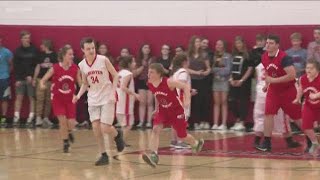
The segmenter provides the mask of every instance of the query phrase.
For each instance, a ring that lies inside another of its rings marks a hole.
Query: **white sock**
[[[35,114],[34,112],[30,112],[29,114],[29,118],[33,118]]]
[[[14,117],[20,118],[20,113],[18,112],[14,112]]]

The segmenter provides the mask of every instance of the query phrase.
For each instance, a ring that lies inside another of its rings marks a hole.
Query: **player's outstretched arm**
[[[87,77],[82,71],[81,74],[81,83],[82,81],[80,89],[78,93],[73,99],[73,103],[74,103],[81,98],[82,95],[86,92],[88,88],[88,84]]]
[[[297,88],[297,93],[296,97],[293,102],[295,104],[301,104],[301,100],[303,93],[303,91],[301,85],[301,79],[299,79],[299,82]]]
[[[107,58],[106,57],[105,63],[108,70],[112,76],[113,78],[113,90],[114,94],[116,92],[117,84],[119,79],[118,74],[114,67],[111,63],[109,59]]]
[[[190,104],[191,98],[191,93],[190,95],[191,90],[190,85],[185,83],[180,82],[176,80],[174,80],[170,78],[167,82],[168,86],[171,90],[174,90],[175,88],[182,89],[185,94],[184,99],[184,106],[188,106]]]
[[[123,78],[123,82],[120,88],[126,93],[135,97],[135,99],[139,101],[141,100],[139,95],[135,93],[136,92],[130,90],[128,87],[128,86],[130,82],[130,80],[134,80],[132,78],[133,75],[129,75]]]

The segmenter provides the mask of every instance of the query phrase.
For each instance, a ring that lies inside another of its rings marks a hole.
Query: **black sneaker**
[[[287,142],[287,147],[290,148],[296,148],[301,146],[302,145],[298,142],[296,141],[292,141],[288,143]]]
[[[142,156],[143,160],[152,167],[155,168],[159,161],[159,158],[157,154],[155,153],[151,153],[149,157],[145,152]]]
[[[123,139],[123,132],[120,130],[116,130],[118,131],[118,135],[114,138],[114,140],[116,144],[118,152],[122,152],[123,151],[125,147],[125,143]]]
[[[255,148],[256,148],[261,144],[257,141],[254,141],[253,146]]]
[[[312,145],[312,143],[308,137],[306,141],[307,141],[307,146],[305,150],[306,154],[307,153],[309,152]]]
[[[262,145],[257,146],[256,149],[264,152],[271,152],[271,143],[269,143],[265,141],[262,143]]]
[[[68,138],[71,143],[74,143],[74,137],[72,133],[69,133]]]
[[[68,153],[69,151],[70,144],[68,143],[64,143],[63,147],[63,151],[64,153]]]
[[[95,166],[100,166],[109,164],[109,161],[108,156],[102,156],[95,162]]]

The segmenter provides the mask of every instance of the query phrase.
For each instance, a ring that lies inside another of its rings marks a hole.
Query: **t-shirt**
[[[240,80],[244,74],[245,74],[249,67],[254,67],[254,62],[245,57],[244,57],[243,53],[239,53],[237,54],[233,54],[232,67],[232,72],[231,70],[232,76],[232,78],[235,80]],[[247,80],[248,81],[249,77]]]
[[[12,60],[13,56],[12,52],[8,49],[3,47],[0,47],[0,79],[5,79],[9,78],[10,75],[10,71],[9,62]]]
[[[304,74],[305,70],[306,63],[307,57],[307,50],[302,48],[297,50],[295,50],[291,48],[291,49],[286,50],[287,55],[292,59],[294,67],[295,67],[296,73],[296,77],[298,78]]]
[[[52,52],[48,54],[46,53],[41,53],[39,56],[38,63],[36,63],[40,65],[40,70],[39,74],[37,78],[42,78],[46,73],[53,65],[55,63],[57,63],[57,54],[54,52]]]

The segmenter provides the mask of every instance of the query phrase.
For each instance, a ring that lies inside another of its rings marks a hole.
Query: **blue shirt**
[[[10,67],[9,62],[12,61],[13,54],[12,53],[9,49],[2,47],[0,47],[0,79],[5,79],[9,78],[10,74]]]
[[[298,50],[295,50],[291,48],[291,49],[286,50],[287,55],[292,58],[293,64],[296,70],[296,77],[298,78],[304,74],[306,64],[307,56],[307,50],[302,48]]]

